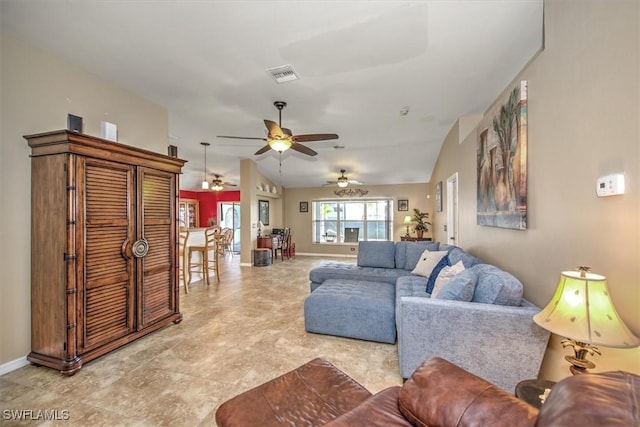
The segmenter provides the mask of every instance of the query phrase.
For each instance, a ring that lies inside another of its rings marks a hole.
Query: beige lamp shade
[[[404,217],[404,224],[408,224],[412,223],[412,217],[409,215],[408,215]]]
[[[609,294],[605,277],[587,272],[573,271],[562,272],[560,280],[555,293],[548,305],[533,318],[537,324],[555,334],[572,339],[579,342],[618,348],[630,348],[640,346],[640,339],[631,332],[620,318],[616,311]]]

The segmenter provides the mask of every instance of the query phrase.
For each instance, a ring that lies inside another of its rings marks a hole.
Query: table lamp
[[[404,217],[404,224],[406,224],[406,237],[408,237],[410,236],[409,227],[412,222],[412,217],[409,215],[408,215]]]
[[[571,346],[574,350],[574,356],[564,356],[567,361],[571,363],[570,370],[574,375],[586,372],[596,367],[592,361],[586,359],[587,354],[601,354],[596,345],[618,348],[632,348],[640,345],[640,339],[631,332],[620,318],[616,311],[609,294],[605,276],[589,273],[589,267],[578,267],[578,271],[566,271],[561,273],[561,277],[555,293],[547,306],[532,318],[537,324],[555,334],[566,337],[562,342],[563,348]]]
[[[263,225],[262,221],[258,221],[257,228],[258,226],[258,232],[257,236],[260,237],[261,237],[261,233],[263,228],[264,228],[264,223]]]

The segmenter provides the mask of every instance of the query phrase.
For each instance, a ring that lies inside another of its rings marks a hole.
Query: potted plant
[[[418,238],[422,238],[425,231],[428,231],[428,227],[432,224],[425,219],[428,219],[429,215],[427,212],[421,212],[418,208],[414,208],[413,220],[415,223],[414,229],[416,232]]]

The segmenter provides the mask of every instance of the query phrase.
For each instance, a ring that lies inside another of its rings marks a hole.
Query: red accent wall
[[[195,199],[199,201],[199,222],[201,227],[207,227],[209,218],[218,218],[218,214],[217,210],[219,202],[240,202],[240,191],[231,191],[213,192],[215,191],[197,192],[184,190],[180,190],[180,198]]]

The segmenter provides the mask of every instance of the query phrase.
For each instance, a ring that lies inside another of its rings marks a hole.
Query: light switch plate
[[[619,195],[624,194],[625,188],[624,178],[624,174],[611,174],[613,175],[604,176],[597,179],[596,191],[598,197],[603,197],[608,196]]]

